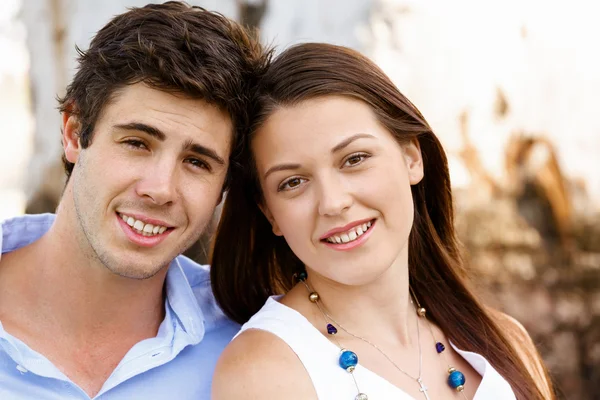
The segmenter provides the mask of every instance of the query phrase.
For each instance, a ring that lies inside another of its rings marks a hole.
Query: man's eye
[[[196,168],[205,169],[209,171],[211,170],[210,165],[202,160],[195,158],[188,158],[187,157],[186,162],[190,164]]]
[[[292,190],[293,189],[301,185],[305,180],[305,179],[299,177],[295,177],[289,179],[285,181],[278,187],[278,191]]]
[[[145,143],[139,140],[131,139],[129,139],[123,142],[124,143],[130,147],[137,149],[147,149],[147,147]]]

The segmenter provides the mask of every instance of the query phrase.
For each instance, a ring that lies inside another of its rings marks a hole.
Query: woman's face
[[[377,120],[372,110],[366,103],[346,97],[328,96],[305,101],[296,106],[281,108],[271,115],[254,136],[252,146],[264,198],[263,211],[271,223],[275,234],[283,236],[292,250],[310,270],[330,280],[348,285],[366,284],[378,278],[393,265],[406,269],[408,240],[413,220],[413,204],[410,186],[419,182],[423,176],[422,157],[418,146],[414,141],[401,146]]]

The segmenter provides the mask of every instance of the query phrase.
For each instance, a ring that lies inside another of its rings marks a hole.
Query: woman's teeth
[[[336,244],[343,243],[347,243],[355,240],[362,235],[371,227],[372,223],[371,221],[363,224],[355,227],[346,232],[328,237],[325,241]]]
[[[139,234],[146,236],[152,236],[164,233],[168,228],[164,226],[154,225],[150,224],[146,224],[139,220],[137,220],[130,216],[123,214],[119,214],[122,219],[135,231]]]

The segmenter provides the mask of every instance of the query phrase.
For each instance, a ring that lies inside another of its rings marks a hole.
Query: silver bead
[[[315,303],[319,300],[319,296],[317,292],[311,292],[309,295],[309,300],[314,303]]]
[[[363,393],[359,393],[355,398],[355,400],[368,400],[368,396],[367,395]]]

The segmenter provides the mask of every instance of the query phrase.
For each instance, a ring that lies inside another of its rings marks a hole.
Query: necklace
[[[446,363],[448,367],[447,371],[449,375],[447,379],[447,382],[450,387],[454,389],[461,394],[464,399],[468,400],[464,391],[464,385],[466,381],[464,374],[453,367],[448,363]],[[445,359],[447,361],[445,353],[443,354],[445,347],[442,343],[436,340],[434,332],[432,327],[430,323],[428,323],[429,329],[433,340],[434,340],[437,353],[442,355]],[[409,286],[410,291],[413,298],[417,305],[417,315],[422,318],[426,318],[426,309],[421,306],[411,286]],[[412,298],[411,301],[412,304]]]
[[[358,393],[354,400],[368,400],[368,396],[360,391],[358,384],[354,375],[355,368],[358,363],[358,356],[350,350],[344,348],[339,342],[335,336],[338,331],[336,325],[347,334],[366,343],[372,347],[388,360],[396,369],[415,382],[419,385],[419,390],[423,395],[426,400],[430,400],[427,387],[422,380],[422,354],[419,319],[426,317],[426,309],[421,307],[411,287],[410,290],[417,304],[417,335],[419,354],[419,372],[417,377],[415,377],[405,371],[398,365],[382,350],[378,346],[367,339],[351,332],[338,322],[326,311],[321,303],[319,294],[312,289],[306,281],[307,275],[305,270],[295,275],[298,280],[303,283],[309,294],[308,299],[316,305],[323,316],[326,323],[327,333],[340,349],[339,365],[350,374],[357,389]],[[464,389],[465,377],[461,372],[448,365],[448,384],[466,399]],[[428,324],[432,337],[436,343],[436,350],[438,354],[442,353],[446,347],[440,342],[436,340],[431,324]]]

